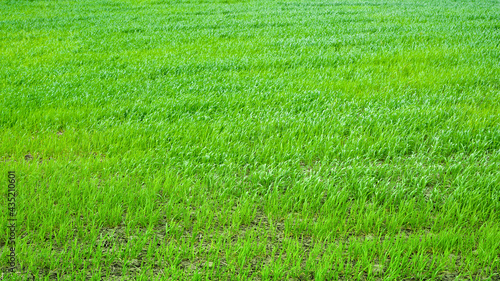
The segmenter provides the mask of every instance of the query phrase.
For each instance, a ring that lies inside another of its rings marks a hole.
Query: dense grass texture
[[[317,0],[155,0],[5,1],[0,1],[0,267],[3,280],[258,280],[500,280],[500,1],[398,0]],[[16,171],[17,182],[16,272],[8,275],[7,171]]]

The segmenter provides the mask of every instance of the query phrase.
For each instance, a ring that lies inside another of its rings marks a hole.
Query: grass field
[[[223,280],[500,280],[500,1],[289,0],[53,1],[1,1],[0,9],[0,280]],[[8,171],[15,171],[16,231],[9,233]],[[15,274],[10,273],[10,235],[15,235]]]

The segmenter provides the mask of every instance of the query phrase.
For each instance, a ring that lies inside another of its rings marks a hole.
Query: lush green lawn
[[[156,277],[160,280],[404,280],[499,280],[500,275],[500,3],[496,1],[350,1],[251,0],[77,1],[0,1],[0,271],[6,273],[9,267],[7,192],[7,171],[16,171],[16,273],[3,276],[5,280],[25,280],[28,275],[37,280],[150,280]]]

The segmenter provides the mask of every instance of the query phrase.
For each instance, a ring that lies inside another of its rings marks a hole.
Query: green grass
[[[151,280],[496,280],[500,279],[500,5],[499,1],[353,1],[258,0],[94,1],[4,1],[0,1],[0,187],[0,272],[8,270],[7,171],[16,171],[17,182],[16,274],[0,276],[7,280]]]

